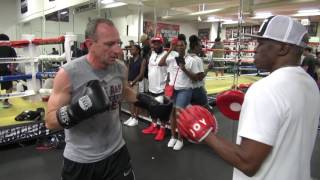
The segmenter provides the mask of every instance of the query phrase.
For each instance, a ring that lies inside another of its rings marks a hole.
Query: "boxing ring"
[[[36,119],[26,119],[22,121],[15,120],[16,116],[25,112],[29,112],[39,108],[44,108],[46,112],[46,102],[41,101],[43,97],[50,95],[52,87],[43,87],[44,81],[54,78],[56,74],[56,71],[48,72],[38,72],[39,67],[41,66],[43,62],[49,62],[51,61],[58,62],[62,65],[63,63],[71,61],[71,47],[76,39],[76,35],[68,34],[67,35],[54,38],[47,38],[43,39],[39,38],[35,38],[31,35],[24,36],[27,40],[11,41],[0,41],[0,46],[10,46],[14,48],[22,48],[25,57],[9,58],[0,58],[0,63],[11,64],[24,64],[24,69],[25,73],[16,73],[12,75],[0,76],[0,82],[13,81],[17,90],[10,93],[4,92],[0,90],[0,101],[6,99],[10,99],[10,102],[14,105],[9,108],[4,108],[0,105],[0,146],[8,144],[16,143],[46,136],[47,136],[58,131],[51,131],[45,127],[44,115]],[[62,55],[45,55],[35,56],[35,52],[38,45],[46,45],[49,44],[62,44],[66,52]],[[19,88],[18,90],[18,85],[26,87],[26,90]]]

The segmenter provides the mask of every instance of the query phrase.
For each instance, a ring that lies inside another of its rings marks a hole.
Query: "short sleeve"
[[[175,62],[175,57],[176,57],[179,55],[173,51],[168,55],[168,57],[166,59],[166,63],[169,67],[170,65],[171,64]]]
[[[202,58],[195,57],[194,59],[193,57],[192,69],[191,67],[192,71],[193,72],[196,74],[203,72],[204,72],[203,63],[201,59]]]
[[[203,61],[200,57],[198,60],[198,64],[199,72],[204,72],[204,68]]]

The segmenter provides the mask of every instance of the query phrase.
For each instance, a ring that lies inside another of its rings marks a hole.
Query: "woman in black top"
[[[139,45],[135,44],[136,45],[131,46],[130,51],[131,56],[132,54],[132,58],[129,59],[128,70],[128,81],[130,86],[137,92],[139,91],[139,82],[143,79],[145,70],[145,59],[140,56],[141,52],[141,49]],[[138,124],[138,122],[139,108],[135,106],[132,103],[131,108],[131,117],[123,124],[130,126],[134,126]]]
[[[17,56],[15,51],[12,47],[8,46],[0,46],[0,58],[11,57],[15,57]],[[8,63],[2,64],[1,62],[0,67],[0,76],[4,76],[11,75],[12,73],[12,68],[11,64],[6,64]],[[12,92],[12,88],[13,86],[12,81],[8,81],[4,82],[1,82],[1,90],[6,90],[6,93],[10,93]],[[5,34],[0,34],[0,41],[9,41],[9,37]],[[8,100],[9,99],[5,99],[3,102],[3,106],[4,108],[8,108],[12,106],[11,105]]]

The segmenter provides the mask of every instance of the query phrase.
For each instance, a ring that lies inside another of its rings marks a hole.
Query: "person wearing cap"
[[[17,57],[16,51],[11,47],[7,46],[0,46],[0,58],[4,58],[8,57],[10,58]],[[12,65],[6,63],[2,63],[1,65],[0,63],[0,76],[6,76],[11,75],[13,70]],[[2,89],[6,91],[6,93],[11,93],[12,91],[13,85],[12,81],[7,81],[5,82],[1,82],[0,84],[1,88],[0,90],[2,90]],[[10,108],[12,105],[9,101],[8,99],[4,99],[3,102],[3,108]],[[0,34],[0,41],[9,41],[9,37],[5,34]]]
[[[269,71],[270,75],[254,83],[248,90],[245,96],[240,115],[236,144],[232,143],[217,135],[211,132],[202,136],[198,136],[197,132],[203,132],[203,129],[210,127],[205,125],[196,131],[186,132],[190,136],[199,137],[199,141],[203,140],[207,144],[223,159],[228,163],[235,167],[233,173],[233,180],[272,180],[276,179],[283,180],[311,180],[310,173],[310,161],[315,142],[320,113],[320,97],[319,90],[315,82],[300,65],[300,58],[307,41],[307,31],[304,26],[290,17],[278,15],[267,18],[262,24],[258,34],[254,36],[257,40],[258,44],[255,50],[254,61],[256,68]],[[182,121],[183,119],[178,122],[187,126],[188,121]]]
[[[149,59],[148,66],[148,78],[149,90],[149,94],[154,97],[162,96],[164,93],[165,83],[166,85],[167,67],[165,66],[159,66],[159,63],[162,58],[166,53],[166,51],[164,51],[163,44],[163,38],[160,36],[156,36],[151,39],[152,47],[153,45],[153,50]],[[144,134],[155,134],[155,138],[153,138],[157,141],[161,141],[164,140],[165,136],[165,126],[166,122],[161,122],[160,128],[157,128],[157,118],[155,117],[151,117],[152,121],[150,125],[142,130],[143,135]]]

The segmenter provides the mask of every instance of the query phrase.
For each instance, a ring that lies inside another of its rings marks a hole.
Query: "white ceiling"
[[[152,19],[154,18],[154,8],[156,9],[156,13],[159,20],[172,21],[197,21],[198,16],[200,16],[202,20],[206,20],[210,16],[215,16],[219,18],[230,19],[237,20],[238,18],[240,4],[240,0],[140,0],[117,0],[119,1],[126,2],[130,4],[137,4],[142,3],[145,17]],[[251,18],[258,12],[271,12],[272,14],[291,15],[296,14],[298,10],[307,9],[320,9],[320,0],[243,0],[244,4],[243,3],[244,20],[247,22],[251,22],[253,23],[258,21]],[[219,9],[219,11],[203,15],[188,15],[191,13],[206,10],[212,10],[214,9]],[[309,18],[311,21],[318,22],[320,21],[320,16],[309,16],[300,18]]]

